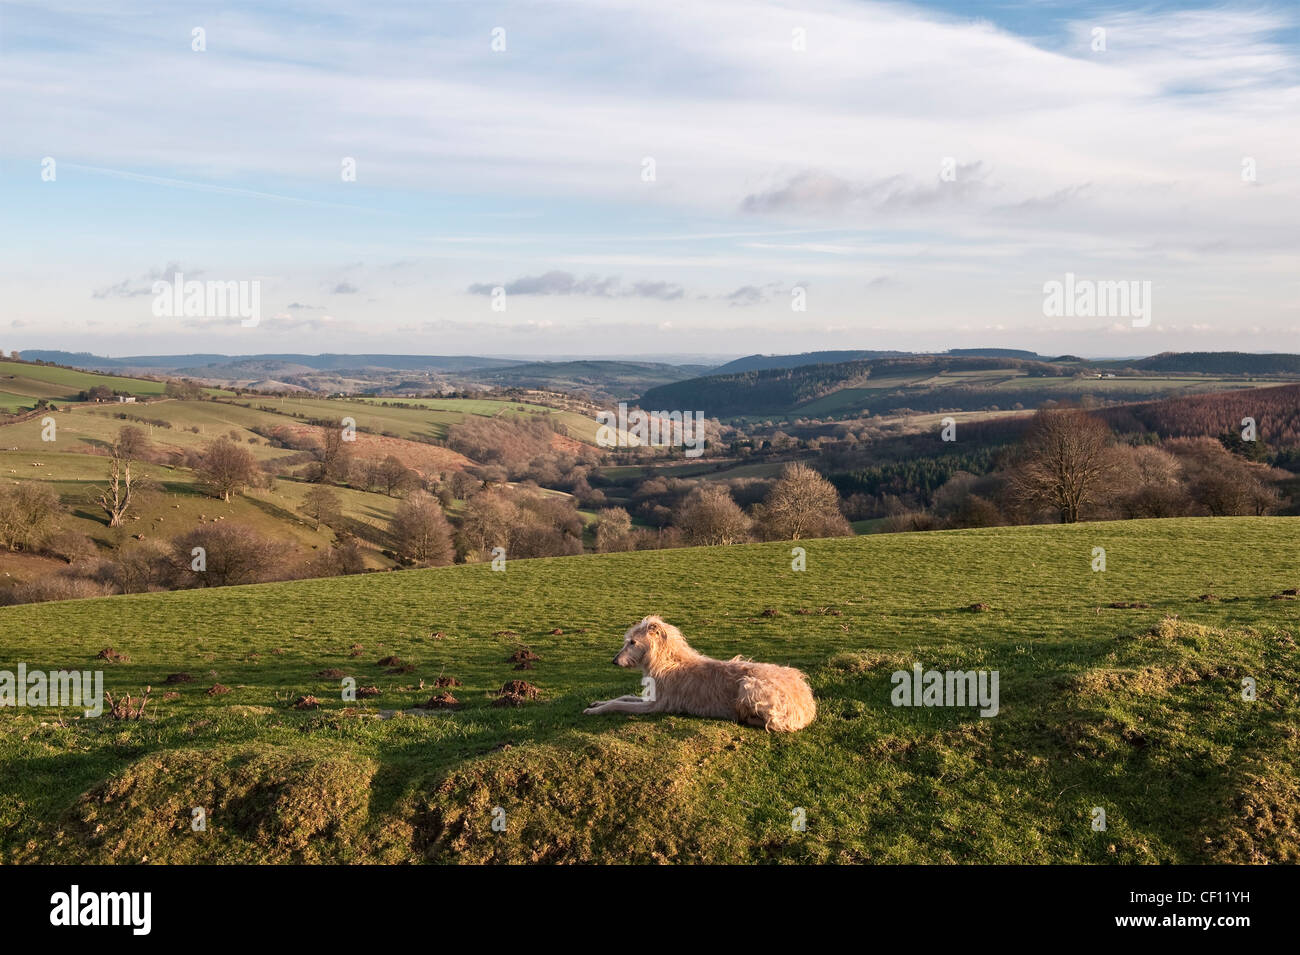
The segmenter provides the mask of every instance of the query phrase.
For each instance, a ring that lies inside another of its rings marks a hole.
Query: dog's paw
[[[600,703],[594,703],[586,709],[584,709],[583,714],[588,715],[596,714],[600,712],[600,707],[604,704]]]

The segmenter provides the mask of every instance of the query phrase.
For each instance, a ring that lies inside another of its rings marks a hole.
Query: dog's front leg
[[[584,710],[584,715],[592,715],[611,712],[644,713],[653,712],[654,704],[639,697],[632,697],[631,699],[623,698],[606,701]]]

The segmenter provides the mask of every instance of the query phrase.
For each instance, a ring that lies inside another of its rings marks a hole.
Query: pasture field
[[[335,541],[335,535],[327,526],[316,529],[302,510],[306,494],[315,485],[287,478],[278,479],[273,489],[247,489],[226,503],[207,494],[189,469],[137,462],[133,471],[140,488],[128,518],[120,528],[108,528],[104,512],[93,501],[98,489],[106,483],[108,458],[77,452],[33,454],[0,451],[0,480],[38,480],[53,487],[69,510],[63,526],[72,532],[84,534],[105,548],[129,547],[135,538],[164,542],[205,522],[228,521],[247,526],[262,535],[286,542],[296,557],[303,558]],[[368,550],[365,557],[371,567],[391,567],[395,563],[378,551],[391,546],[388,527],[400,500],[381,494],[332,485],[340,503],[343,519],[338,528],[352,532]],[[31,555],[21,555],[29,564]],[[19,580],[31,575],[18,573]]]
[[[78,710],[0,709],[0,862],[938,862],[1039,863],[1278,862],[1300,861],[1300,601],[1283,592],[1300,585],[1299,518],[1209,518],[1004,528],[805,541],[807,570],[791,569],[791,542],[510,562],[503,573],[482,565],[0,608],[0,670],[101,669],[114,697],[154,687],[144,720],[82,719]],[[796,665],[808,672],[820,709],[807,731],[779,736],[725,722],[674,716],[581,715],[591,701],[639,691],[639,675],[610,665],[627,625],[655,611],[677,624],[700,651]],[[892,672],[923,668],[998,671],[999,712],[985,719],[973,708],[891,706]],[[417,710],[440,676],[455,678],[456,709]],[[540,694],[517,708],[492,705],[508,680],[527,680]],[[340,699],[341,673],[379,694],[353,702]],[[540,659],[521,671],[506,659],[526,647]],[[189,827],[193,807],[207,810],[206,832]],[[96,659],[108,646],[128,658],[118,664]],[[1106,810],[1106,831],[1092,830],[1093,808]],[[1094,547],[1106,549],[1106,570],[1093,572]],[[1243,679],[1256,681],[1257,699],[1243,700]],[[807,831],[791,826],[802,809]],[[305,695],[320,705],[292,708]]]
[[[114,390],[140,396],[155,396],[163,394],[164,382],[106,375],[55,366],[47,366],[0,360],[0,410],[16,411],[35,407],[35,399],[44,398],[58,402],[75,400],[80,392],[95,386],[106,386]],[[23,399],[16,403],[14,398]]]
[[[444,440],[450,425],[460,423],[468,413],[492,418],[501,415],[557,415],[570,437],[589,443],[595,443],[597,422],[579,414],[525,403],[476,399],[411,399],[403,398],[379,399],[356,398],[342,399],[248,396],[235,401],[251,409],[271,408],[281,415],[301,414],[311,418],[336,420],[348,415],[356,419],[358,428],[381,433],[385,432],[410,440]],[[394,401],[411,407],[383,407],[382,400]]]

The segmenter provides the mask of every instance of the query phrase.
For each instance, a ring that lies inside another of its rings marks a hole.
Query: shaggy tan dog
[[[649,680],[647,697],[630,695],[594,704],[583,713],[677,713],[732,720],[778,732],[799,730],[813,721],[817,707],[803,673],[794,668],[748,661],[738,656],[726,662],[710,658],[692,649],[678,629],[656,616],[646,617],[627,631],[623,648],[612,660],[617,666],[640,669]]]

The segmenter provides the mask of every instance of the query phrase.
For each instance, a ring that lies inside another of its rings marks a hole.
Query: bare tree
[[[38,545],[54,527],[64,510],[57,494],[49,485],[32,482],[22,482],[12,485],[0,486],[0,544],[11,551],[29,550]]]
[[[615,507],[601,509],[598,513],[595,535],[596,551],[602,553],[632,550],[635,544],[635,539],[632,533],[632,519],[624,508]]]
[[[1026,504],[1050,507],[1058,512],[1063,523],[1076,523],[1086,508],[1100,501],[1113,489],[1106,482],[1117,466],[1110,447],[1111,433],[1104,423],[1079,409],[1043,409],[1037,413],[1026,435],[1022,459],[1012,473],[1013,486]]]
[[[282,543],[263,537],[248,527],[227,522],[203,525],[173,540],[173,560],[181,583],[201,587],[235,585],[276,579],[283,573],[286,548]],[[194,553],[201,548],[200,556]]]
[[[333,425],[322,428],[320,439],[311,450],[316,460],[310,472],[310,479],[315,483],[338,482],[345,481],[351,469],[352,459],[351,450],[344,438],[344,427],[341,421]]]
[[[378,465],[378,474],[379,484],[385,489],[385,493],[390,496],[397,492],[406,490],[414,486],[417,482],[416,474],[394,455],[389,455]]]
[[[771,539],[787,539],[796,540],[813,537],[846,536],[853,532],[839,509],[839,496],[834,486],[815,470],[802,463],[795,463],[787,466],[765,499],[759,512],[759,520],[765,536]]]
[[[408,496],[399,506],[392,520],[392,529],[397,551],[404,558],[423,565],[438,566],[450,564],[454,557],[454,551],[451,528],[437,500],[426,492],[418,491]]]
[[[342,505],[338,494],[328,487],[322,486],[317,486],[309,489],[305,495],[302,511],[313,519],[315,530],[319,530],[321,524],[332,525],[337,522],[342,515]]]
[[[740,543],[751,538],[752,523],[732,498],[729,489],[722,485],[706,483],[693,489],[676,511],[674,522],[684,533],[689,544],[722,545]]]
[[[203,483],[217,496],[229,503],[231,493],[237,492],[261,479],[261,473],[252,454],[245,448],[236,444],[226,437],[220,437],[204,449],[194,467]]]
[[[148,439],[141,429],[131,426],[124,426],[119,430],[118,437],[110,448],[110,473],[108,486],[98,490],[95,500],[109,517],[109,527],[117,527],[121,525],[132,502],[133,487],[132,480],[132,463],[147,451]]]

